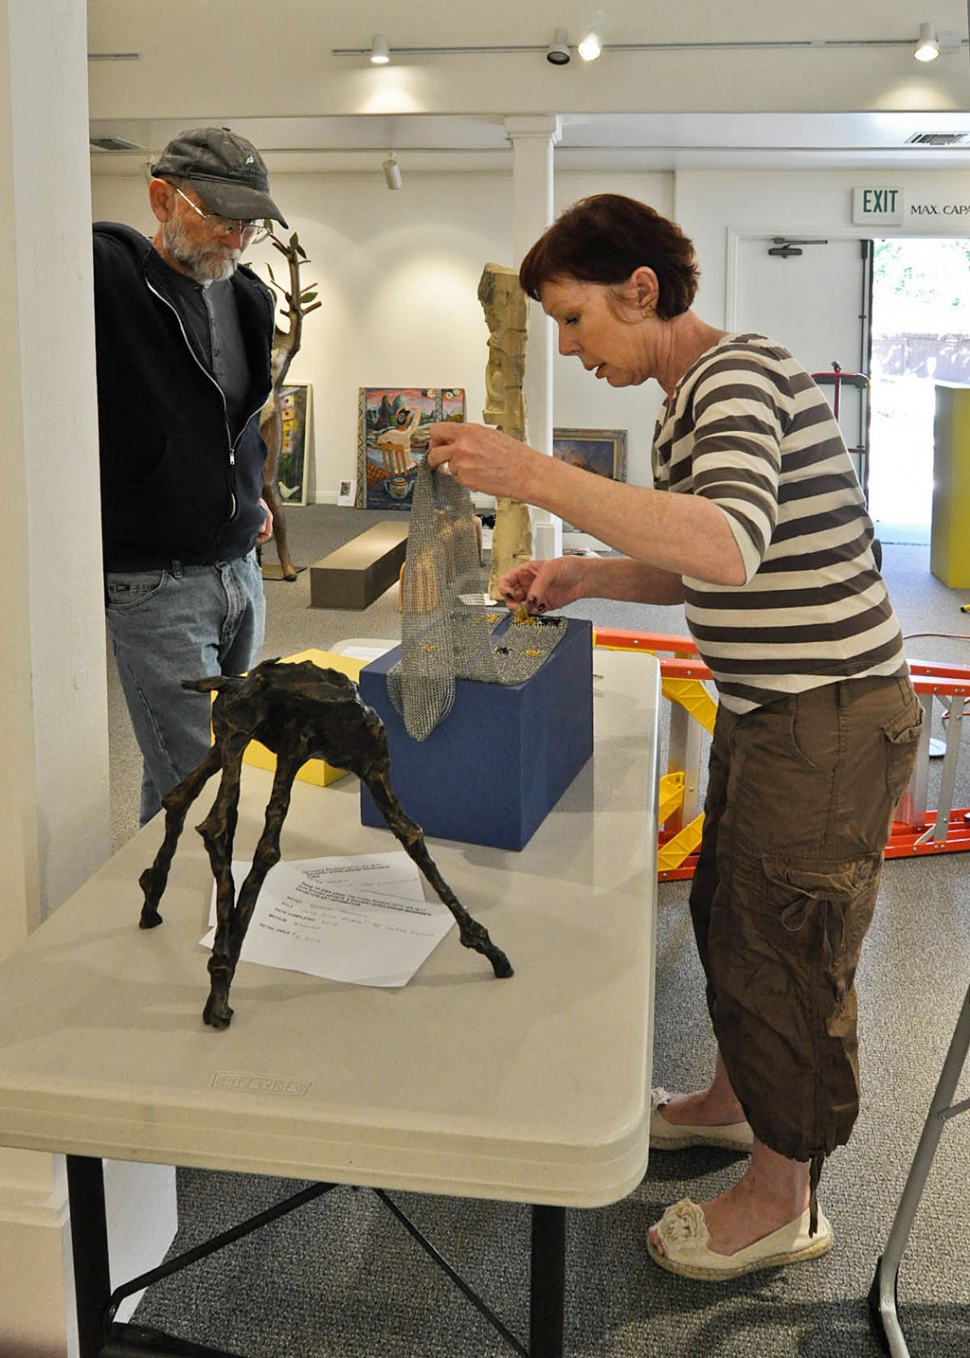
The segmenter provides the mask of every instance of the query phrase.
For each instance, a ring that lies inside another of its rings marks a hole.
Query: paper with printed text
[[[333,980],[373,986],[394,987],[405,985],[455,923],[450,911],[439,900],[425,901],[420,871],[404,850],[390,853],[319,858],[274,865],[263,882],[239,960],[303,972]],[[250,863],[233,861],[232,872],[237,895],[250,869]],[[211,949],[215,937],[216,893],[213,887],[209,931],[200,943]]]

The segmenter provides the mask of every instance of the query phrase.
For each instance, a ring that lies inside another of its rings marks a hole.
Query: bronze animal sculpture
[[[245,677],[221,676],[181,681],[184,689],[216,693],[212,714],[214,745],[202,763],[164,798],[165,837],[152,866],[142,873],[138,883],[145,893],[139,927],[152,928],[163,922],[158,908],[188,809],[213,773],[223,771],[218,792],[207,818],[197,827],[205,843],[216,884],[217,928],[209,964],[210,994],[203,1013],[204,1021],[221,1030],[230,1024],[229,992],[244,939],[265,875],[280,859],[280,835],[297,770],[311,757],[323,758],[333,766],[355,772],[366,784],[389,827],[457,921],[461,943],[487,956],[498,978],[514,974],[506,955],[491,942],[488,931],[470,916],[441,875],[426,846],[421,827],[404,813],[389,781],[389,748],[380,715],[361,700],[356,684],[344,674],[306,661],[296,664],[267,659]],[[235,900],[231,863],[244,751],[255,738],[277,755],[277,766],[263,829],[248,874]]]

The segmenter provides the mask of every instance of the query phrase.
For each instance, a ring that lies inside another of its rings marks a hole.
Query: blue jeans
[[[254,551],[244,558],[212,565],[184,566],[175,560],[164,570],[106,573],[107,626],[128,710],[144,763],[140,812],[142,826],[159,811],[162,797],[199,765],[210,747],[210,695],[182,690],[180,680],[247,672],[256,661],[264,638],[265,606],[261,575]]]

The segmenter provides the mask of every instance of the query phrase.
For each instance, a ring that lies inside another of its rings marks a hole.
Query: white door
[[[728,319],[732,330],[759,332],[782,343],[811,373],[832,373],[834,361],[846,373],[867,372],[869,288],[868,243],[855,239],[823,238],[823,233],[783,236],[766,235],[738,239],[735,315]],[[849,448],[867,448],[867,403],[862,388],[843,382],[839,389],[839,422]],[[834,403],[835,384],[823,381],[822,390]],[[852,457],[861,482],[864,476],[862,455]]]

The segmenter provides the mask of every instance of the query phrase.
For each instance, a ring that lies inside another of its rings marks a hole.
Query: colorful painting
[[[553,430],[553,455],[584,470],[619,481],[626,481],[626,443],[627,435],[625,430],[591,430],[558,428]]]
[[[310,385],[284,385],[280,391],[279,400],[282,428],[281,449],[278,470],[278,485],[282,505],[305,505],[307,500],[306,455],[309,426],[310,402]]]
[[[465,419],[465,393],[463,389],[435,388],[361,388],[359,399],[358,458],[358,504],[367,509],[410,510],[417,465],[415,458],[428,450],[430,424],[449,420],[459,422]]]

